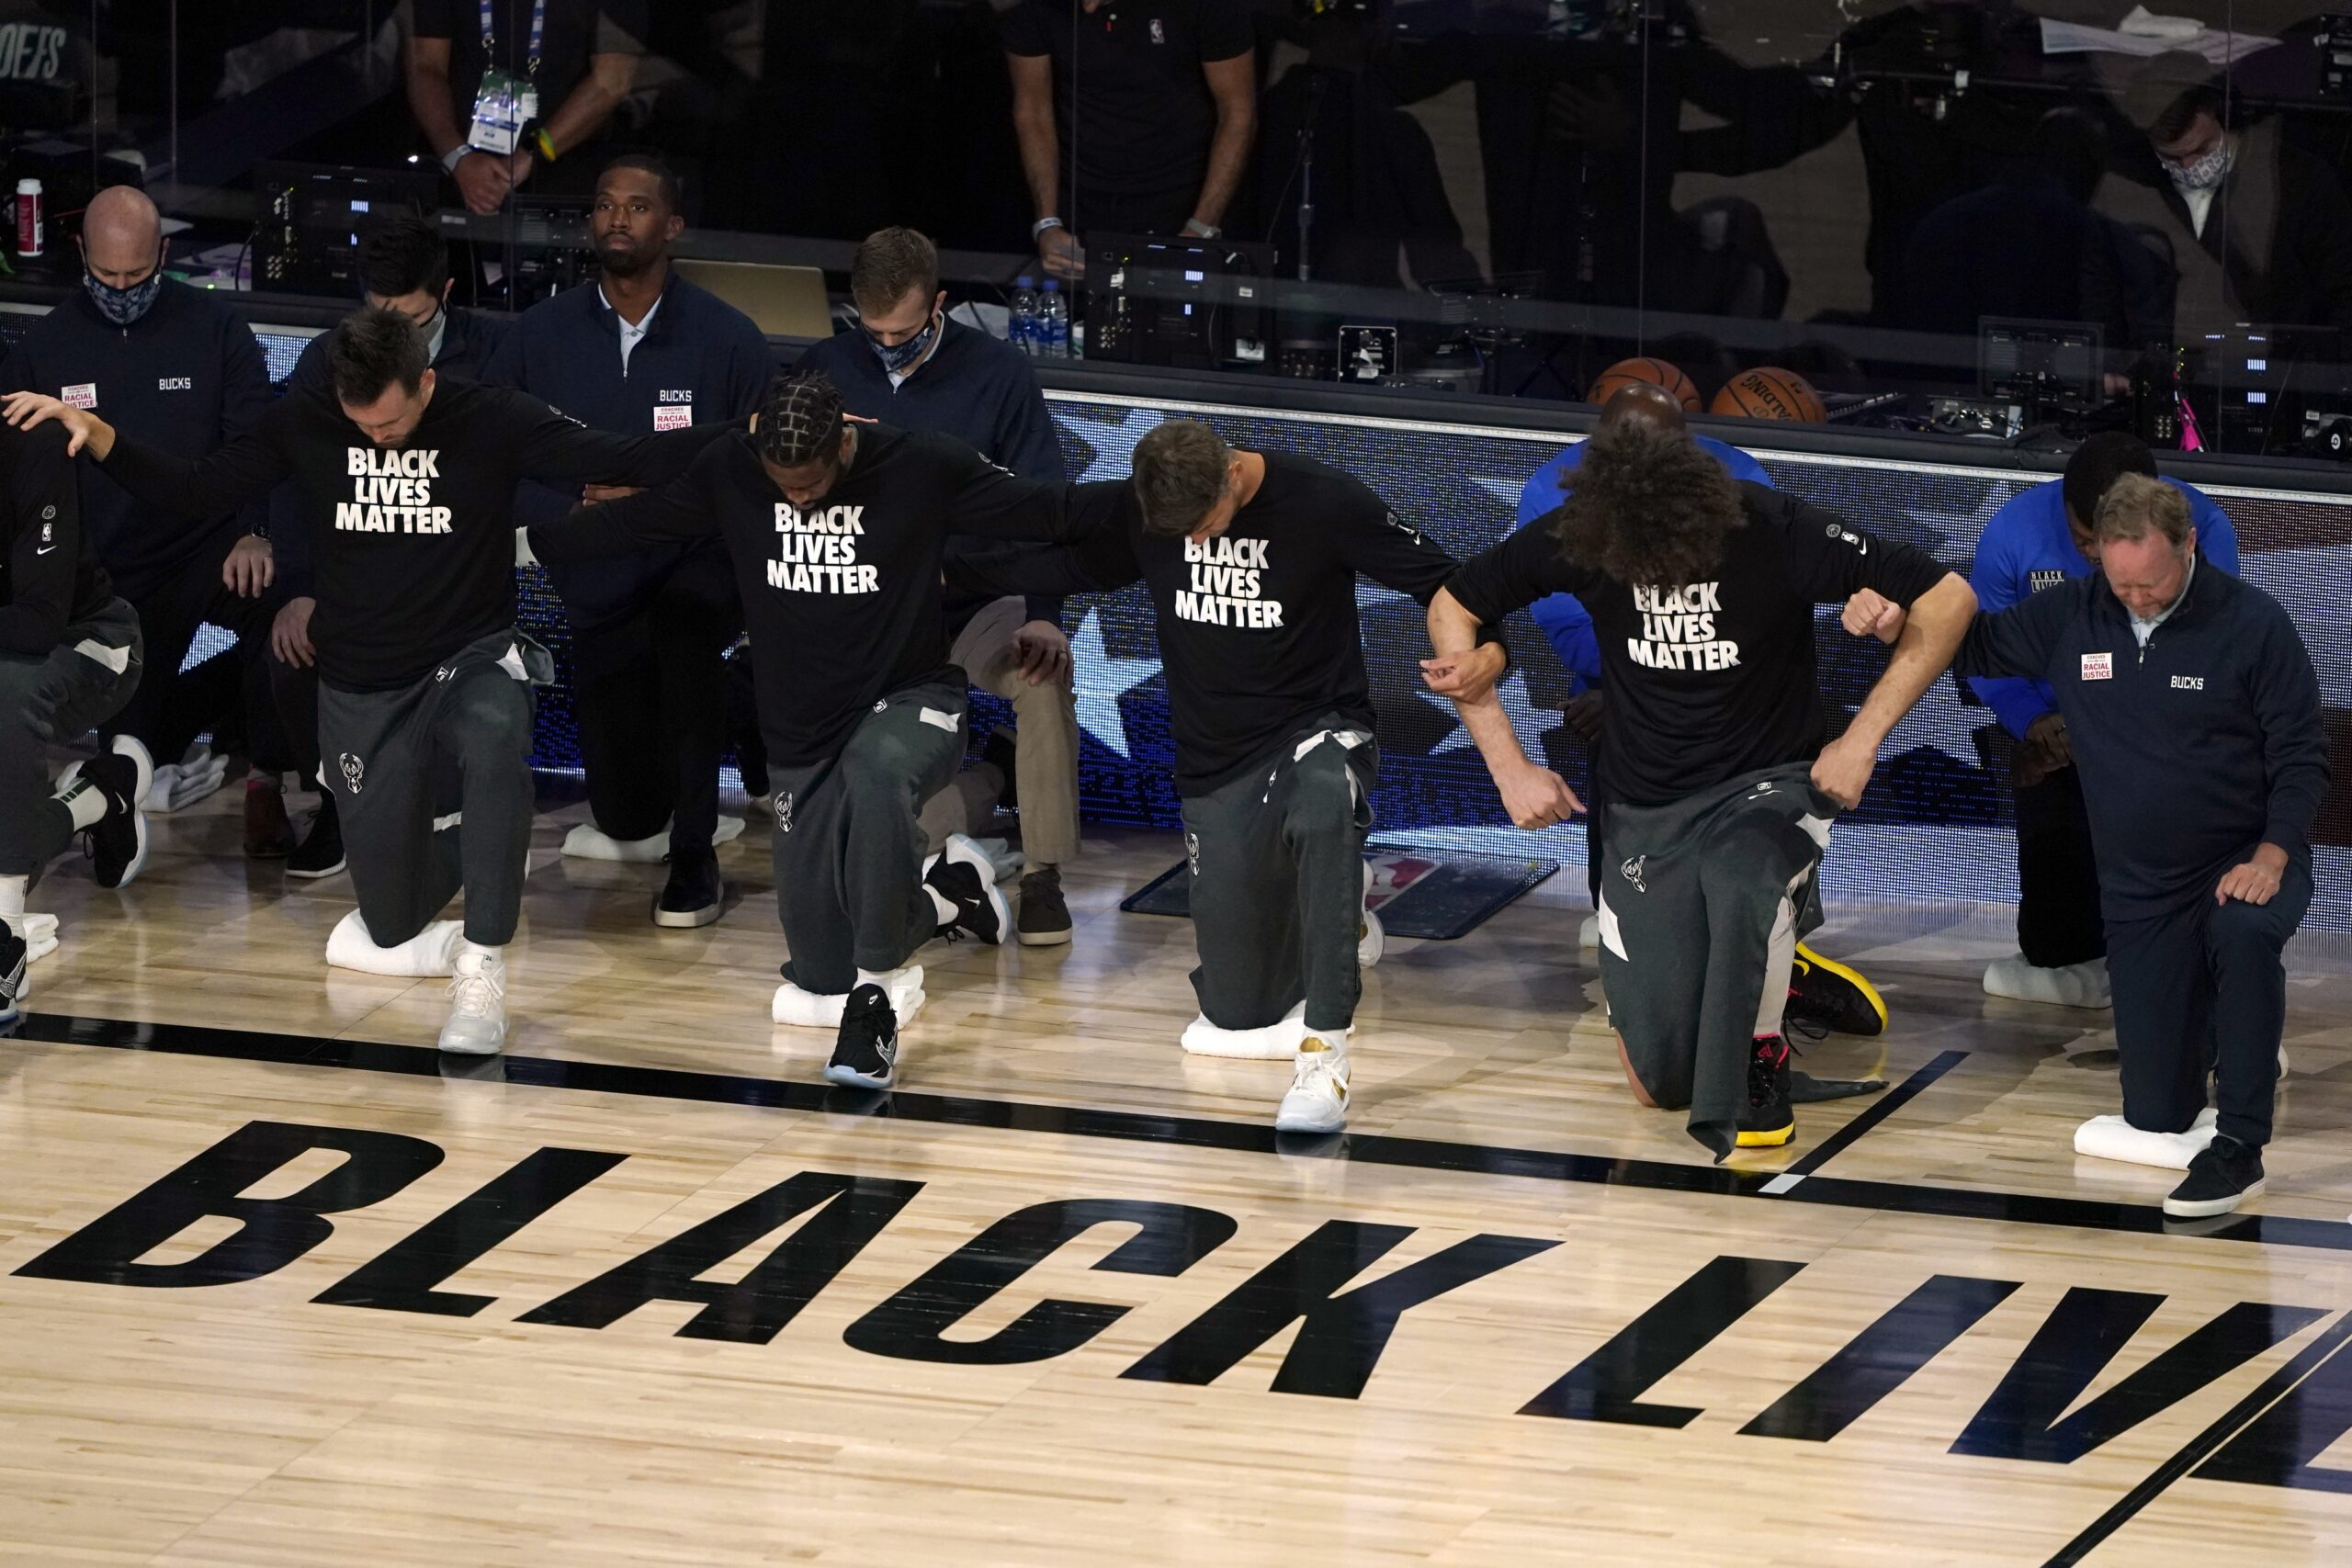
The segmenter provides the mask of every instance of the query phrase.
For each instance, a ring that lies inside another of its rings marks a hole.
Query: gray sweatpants
[[[1839,807],[1810,784],[1810,765],[1801,763],[1754,773],[1663,807],[1612,804],[1608,817],[1600,914],[1602,976],[1611,1016],[1634,1071],[1653,1100],[1662,1108],[1688,1107],[1690,1134],[1719,1156],[1735,1145],[1754,1038],[1777,1032],[1808,891]]]
[[[917,822],[917,807],[944,786],[960,761],[967,694],[961,682],[940,682],[894,692],[863,717],[836,758],[800,766],[770,765],[776,826],[773,842],[778,908],[789,952],[783,976],[813,995],[840,995],[854,989],[859,968],[883,973],[897,968],[936,934],[940,918],[922,885],[923,835]]]
[[[1210,794],[1183,799],[1191,913],[1200,962],[1191,976],[1205,1020],[1221,1030],[1252,1030],[1279,1022],[1303,998],[1307,1031],[1340,1033],[1351,1025],[1361,991],[1357,950],[1363,901],[1363,845],[1374,818],[1369,794],[1377,777],[1377,745],[1367,731],[1333,713],[1302,730],[1250,772]]]
[[[466,895],[464,934],[470,942],[496,947],[511,940],[519,919],[534,805],[534,786],[528,762],[535,703],[529,682],[550,674],[546,651],[511,630],[481,638],[406,689],[350,693],[322,682],[319,695],[319,736],[323,780],[334,794],[358,908],[376,944],[396,946],[420,932],[462,887]]]
[[[133,607],[118,597],[83,622],[69,627],[59,646],[42,659],[0,652],[0,875],[35,875],[71,843],[74,830],[69,811],[51,801],[51,782],[44,761],[43,748],[51,742],[71,743],[118,713],[135,693],[142,671],[142,637]]]

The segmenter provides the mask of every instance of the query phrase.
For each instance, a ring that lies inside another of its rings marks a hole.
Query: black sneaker
[[[847,997],[834,1050],[823,1076],[828,1082],[849,1088],[886,1090],[895,1087],[899,1044],[897,1016],[883,987],[865,983],[855,987]]]
[[[2261,1195],[2267,1187],[2260,1150],[2226,1135],[2218,1135],[2192,1159],[2184,1180],[2164,1200],[2163,1212],[2168,1218],[2191,1219],[2231,1213],[2245,1200]]]
[[[707,852],[683,859],[673,856],[667,885],[653,907],[653,923],[665,928],[690,929],[715,923],[720,917],[724,887],[715,853]]]
[[[26,993],[28,962],[28,944],[10,922],[0,919],[0,1028],[11,1024],[19,1017],[21,1002]]]
[[[1021,881],[1017,931],[1019,942],[1025,946],[1058,945],[1071,942],[1072,923],[1059,882],[1057,867],[1044,867],[1024,875]]]
[[[110,744],[115,748],[80,765],[74,777],[61,788],[56,798],[69,806],[85,790],[98,790],[105,798],[105,814],[82,834],[93,865],[94,879],[100,887],[113,889],[129,886],[143,868],[150,846],[148,825],[141,804],[153,778],[142,747],[119,736]]]
[[[322,794],[319,807],[305,839],[287,858],[286,875],[302,879],[323,879],[345,869],[345,852],[340,830],[338,811],[332,794]]]
[[[1794,1122],[1791,1096],[1791,1050],[1784,1038],[1775,1034],[1754,1040],[1747,1081],[1747,1104],[1737,1123],[1736,1143],[1738,1147],[1772,1147],[1787,1144],[1793,1137]]]
[[[961,931],[989,945],[1000,944],[1012,924],[1007,902],[995,884],[993,864],[971,840],[962,835],[953,835],[924,877],[925,886],[944,898],[956,912],[939,927],[941,935]]]
[[[1843,1034],[1873,1037],[1884,1032],[1888,1019],[1887,1008],[1876,989],[1857,970],[1824,957],[1800,943],[1792,971],[1786,1018]]]
[[[1017,735],[1012,728],[999,727],[988,737],[982,747],[981,761],[998,769],[1003,781],[998,803],[1004,810],[1015,810],[1018,807],[1016,782]]]

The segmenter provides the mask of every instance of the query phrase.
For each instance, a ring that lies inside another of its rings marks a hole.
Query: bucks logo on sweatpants
[[[351,794],[355,795],[361,792],[364,771],[364,762],[359,757],[350,751],[344,751],[339,758],[339,766]]]

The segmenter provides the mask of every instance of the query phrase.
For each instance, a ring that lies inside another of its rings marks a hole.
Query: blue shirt
[[[767,342],[747,315],[673,272],[625,364],[619,318],[594,282],[582,284],[535,305],[518,318],[482,371],[483,383],[523,389],[593,429],[634,436],[693,423],[741,421],[756,409],[775,367]],[[596,627],[626,616],[688,551],[719,548],[714,538],[687,545],[662,545],[614,557],[575,561],[543,556],[575,629]],[[515,522],[530,527],[562,520],[577,503],[579,496],[526,482],[516,494]]]
[[[2075,546],[2067,524],[2061,480],[2053,480],[2031,488],[2008,502],[1985,524],[1969,577],[1982,610],[1992,615],[2018,604],[2035,592],[2091,574],[2095,569]],[[2010,734],[2021,739],[2034,718],[2057,708],[2049,684],[2032,679],[1972,677],[1967,684]],[[2233,526],[2216,502],[2193,487],[2166,479],[2188,497],[2200,555],[2232,577],[2240,574],[2239,550]]]
[[[1570,677],[1572,695],[1600,682],[1600,660],[1590,615],[1573,595],[1556,592],[1535,603],[1530,609]],[[1566,448],[1536,471],[1521,491],[1517,525],[1523,528],[1558,507],[1566,496],[1565,477],[1580,465],[1588,444],[1580,441]],[[1772,489],[1770,476],[1756,459],[1737,447],[1703,436],[1693,436],[1697,445],[1715,457],[1736,481],[1749,481]]]

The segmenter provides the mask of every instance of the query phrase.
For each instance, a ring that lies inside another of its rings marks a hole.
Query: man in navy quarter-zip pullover
[[[76,473],[85,540],[141,624],[145,661],[137,689],[100,728],[106,736],[128,736],[152,759],[156,809],[176,810],[220,786],[226,760],[189,751],[198,734],[226,725],[252,743],[263,772],[287,764],[262,653],[278,601],[270,590],[262,509],[251,506],[197,520],[140,502],[104,473],[82,464]],[[263,355],[250,329],[220,299],[164,276],[161,217],[153,202],[136,188],[117,186],[99,192],[84,215],[80,237],[85,286],[42,318],[0,366],[0,394],[32,390],[99,415],[175,457],[198,458],[251,431],[271,400]],[[199,626],[209,622],[237,637],[233,652],[181,671]],[[286,848],[269,843],[261,852],[282,855]]]
[[[822,373],[837,388],[849,415],[952,435],[1020,478],[1052,482],[1065,478],[1060,445],[1028,359],[1018,349],[945,316],[935,246],[913,229],[882,229],[861,243],[851,272],[851,291],[861,316],[857,327],[811,345],[795,367],[795,374]],[[934,849],[955,834],[979,835],[1001,798],[1018,807],[1025,863],[1016,918],[1019,942],[1034,947],[1069,942],[1073,926],[1060,886],[1060,869],[1079,852],[1078,776],[1079,730],[1061,600],[1051,596],[960,595],[951,591],[944,604],[951,660],[977,685],[1012,702],[1017,726],[1010,756],[999,754],[967,769],[923,807],[921,822]],[[972,552],[972,541],[951,536],[949,559]]]
[[[2126,1122],[2141,1132],[2206,1138],[2164,1209],[2179,1219],[2224,1214],[2265,1189],[2261,1148],[2268,1141],[2285,1009],[2282,953],[2313,896],[2309,834],[2329,779],[2318,689],[2311,660],[2286,613],[2269,596],[2199,558],[2188,498],[2158,479],[2129,473],[2109,486],[2094,520],[2101,571],[2044,591],[1999,614],[1977,617],[1953,666],[1957,675],[2027,677],[2048,683],[2087,798],[2104,913]],[[2207,1071],[2212,1073],[2218,1118],[2206,1115]]]
[[[742,630],[742,612],[725,552],[714,538],[650,545],[600,559],[548,553],[543,561],[565,603],[571,634],[572,691],[594,825],[566,838],[565,852],[601,858],[651,858],[666,849],[671,873],[651,916],[658,925],[694,928],[718,919],[724,893],[713,848],[718,823],[718,776],[726,738],[723,656]],[[614,161],[601,175],[592,221],[602,276],[526,310],[483,373],[486,381],[528,391],[593,428],[633,435],[749,417],[772,375],[768,344],[750,318],[670,270],[668,247],[683,230],[677,178],[659,161],[631,154]],[[582,497],[526,485],[514,512],[537,554],[548,525],[560,522]]]

